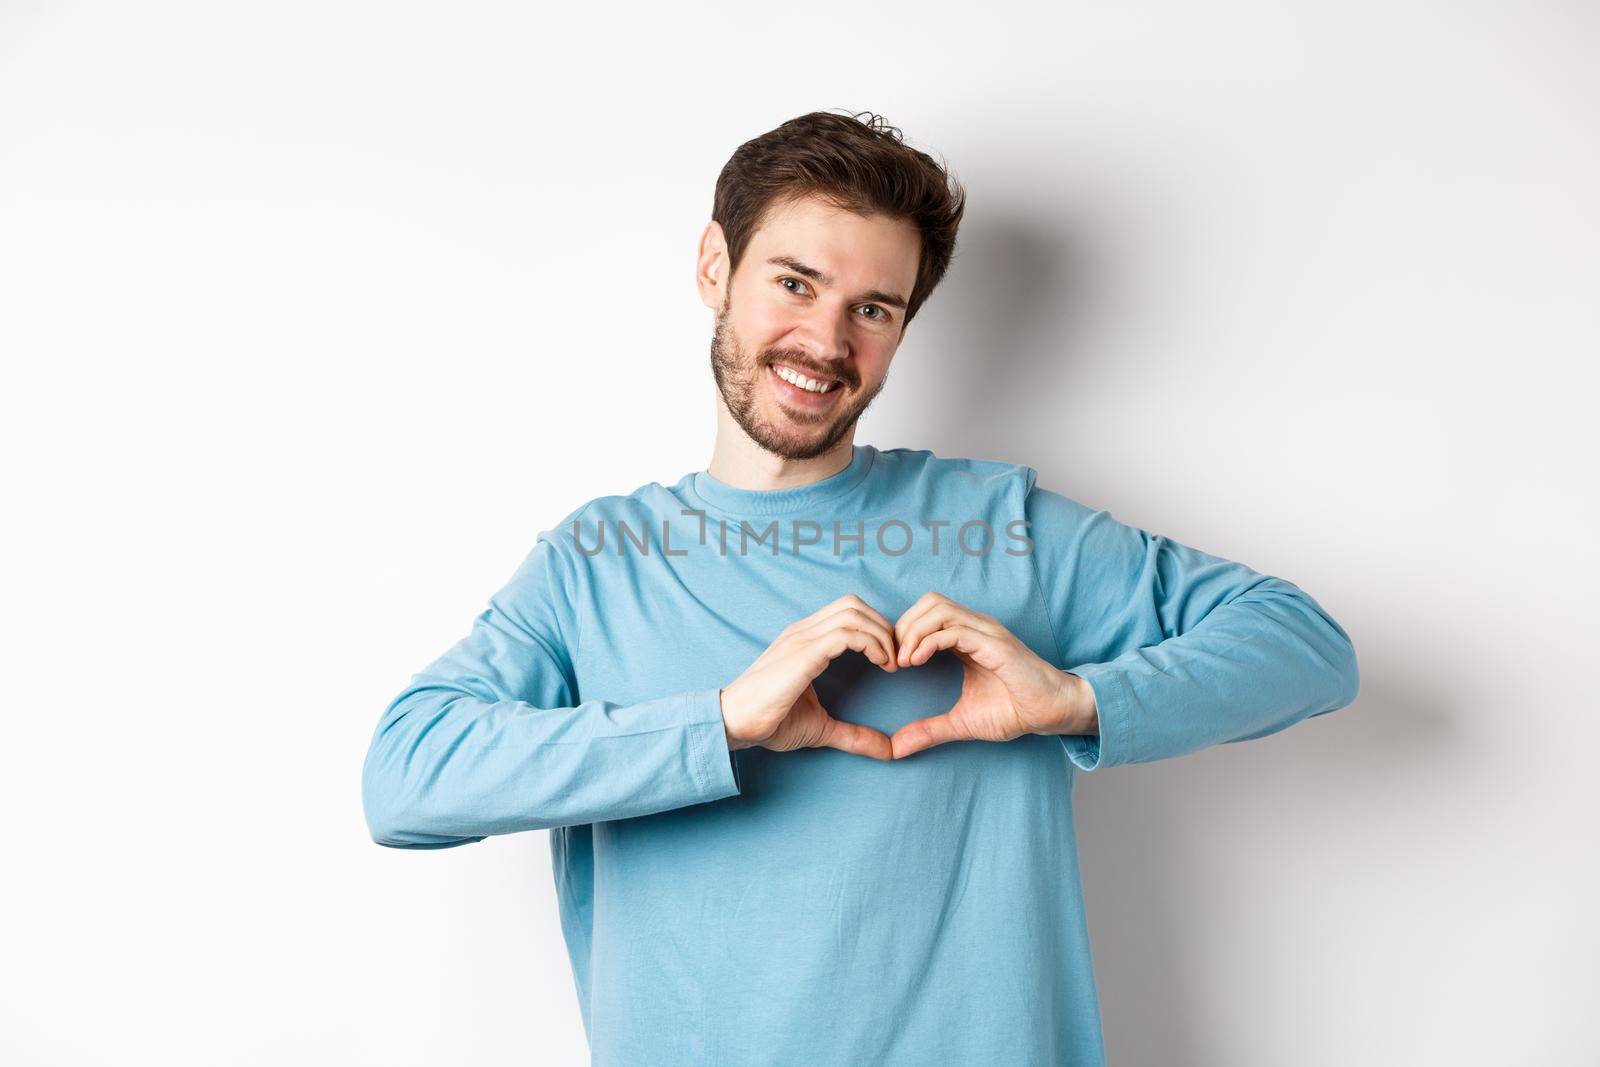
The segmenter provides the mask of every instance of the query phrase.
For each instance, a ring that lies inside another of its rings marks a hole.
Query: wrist
[[[729,751],[736,751],[748,746],[736,738],[730,724],[724,699],[725,687],[718,690],[719,706],[722,713],[725,735]]]
[[[1071,672],[1062,672],[1062,694],[1060,702],[1060,715],[1054,733],[1066,735],[1098,735],[1097,704],[1093,688],[1085,678]]]

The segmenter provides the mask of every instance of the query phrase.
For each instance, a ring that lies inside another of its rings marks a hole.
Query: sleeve
[[[577,701],[568,641],[579,630],[568,592],[575,577],[562,545],[546,532],[511,579],[491,600],[466,636],[411,681],[382,714],[362,769],[362,804],[373,841],[392,848],[431,849],[459,846],[494,835],[640,816],[735,795],[740,791],[725,731],[718,688],[681,692],[625,706],[598,699]]]
[[[1060,735],[1072,761],[1084,771],[1185,755],[1216,744],[1253,740],[1353,703],[1359,691],[1359,669],[1353,643],[1339,623],[1309,595],[1290,582],[1123,523],[1110,514],[1030,484],[1026,504],[1037,576],[1057,642],[1058,666],[1087,680],[1096,696],[1099,735]]]

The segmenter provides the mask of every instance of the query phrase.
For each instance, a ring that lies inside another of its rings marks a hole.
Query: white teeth
[[[835,387],[838,383],[823,383],[805,376],[786,367],[779,366],[775,368],[777,374],[785,380],[801,388],[818,393],[826,392]]]

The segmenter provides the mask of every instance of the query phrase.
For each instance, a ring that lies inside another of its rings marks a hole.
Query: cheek
[[[864,381],[877,382],[887,375],[895,349],[894,345],[887,341],[870,339],[859,343],[856,349],[858,363]]]
[[[741,317],[739,325],[740,332],[750,345],[759,350],[771,345],[793,329],[795,323],[794,317],[780,307],[768,306],[752,307],[747,315]]]

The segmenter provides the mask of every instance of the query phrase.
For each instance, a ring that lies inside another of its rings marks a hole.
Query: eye
[[[880,305],[870,304],[861,307],[874,309],[878,314],[870,317],[875,321],[883,322],[889,319],[888,313]]]
[[[796,278],[790,276],[786,276],[779,279],[779,284],[784,284],[792,281],[796,285],[801,286],[799,290],[790,288],[789,291],[799,295],[803,289],[809,291],[805,283]],[[785,285],[786,289],[789,286]]]

